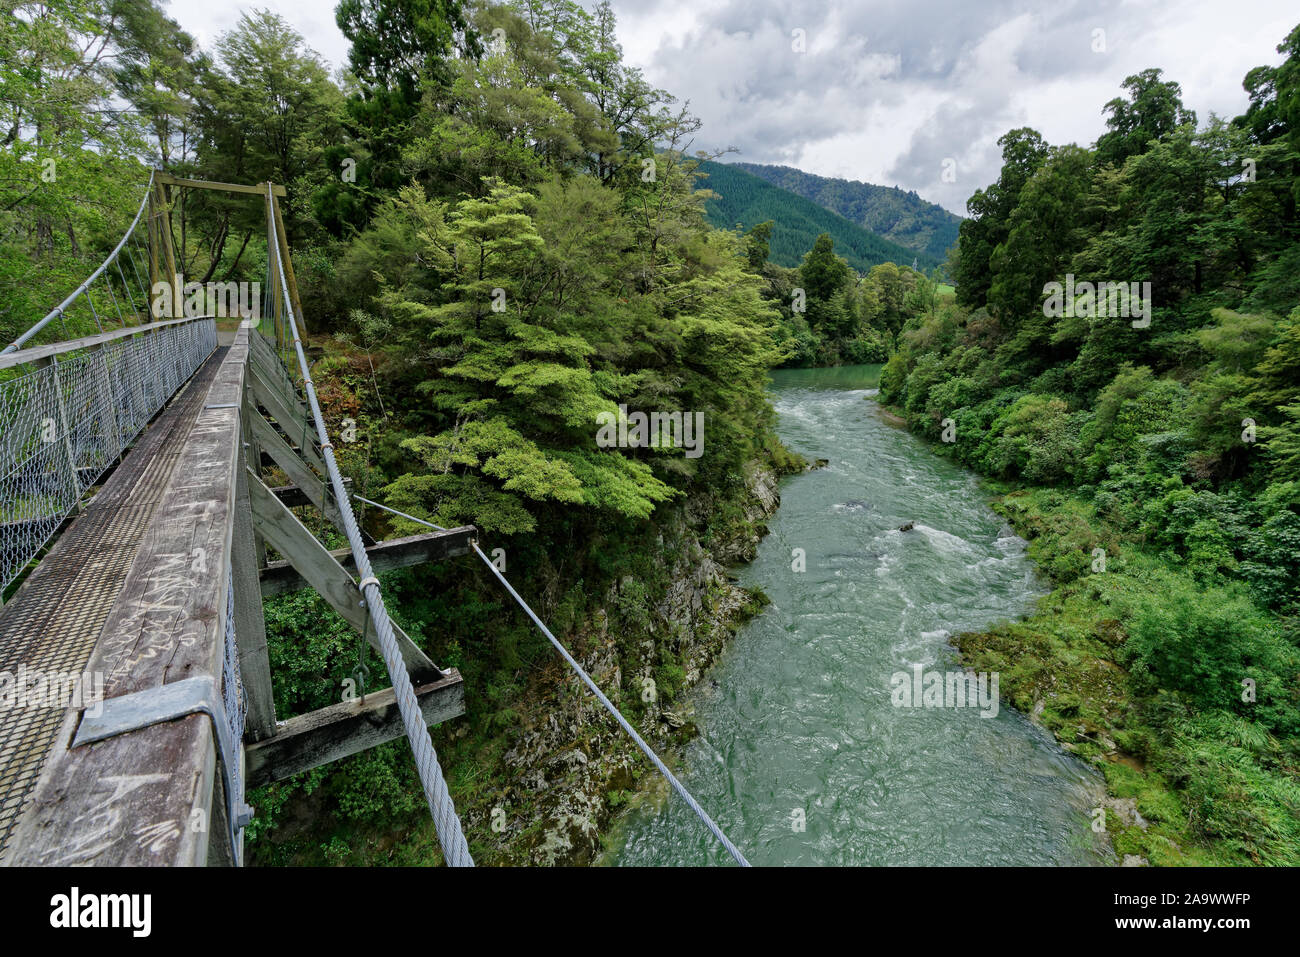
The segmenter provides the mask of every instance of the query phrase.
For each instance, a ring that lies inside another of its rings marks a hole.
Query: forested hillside
[[[959,640],[969,665],[1001,672],[1003,693],[1104,770],[1115,800],[1106,817],[1117,851],[1138,861],[1300,864],[1300,238],[1300,31],[1298,26],[1279,47],[1285,62],[1252,70],[1243,80],[1251,105],[1241,117],[1201,121],[1182,104],[1180,87],[1153,68],[1126,79],[1123,94],[1106,104],[1107,131],[1093,146],[1051,145],[1032,129],[1014,129],[1002,138],[1004,165],[997,182],[971,196],[957,263],[957,300],[909,317],[882,377],[881,394],[937,447],[1003,484],[1003,511],[1033,539],[1032,552],[1057,586],[1030,620]],[[1123,297],[1102,285],[1125,283]]]
[[[786,166],[736,162],[731,164],[780,188],[801,196],[875,234],[941,263],[951,246],[956,242],[961,219],[939,206],[922,200],[915,192],[850,180],[819,176]]]
[[[710,199],[706,207],[710,222],[720,229],[740,225],[747,229],[767,221],[774,223],[769,242],[771,260],[781,266],[794,267],[822,233],[830,234],[844,259],[856,270],[866,273],[872,266],[885,262],[895,262],[929,270],[943,261],[943,256],[910,249],[889,240],[789,191],[776,187],[730,163],[704,162],[700,171],[708,176],[700,184],[716,195]]]

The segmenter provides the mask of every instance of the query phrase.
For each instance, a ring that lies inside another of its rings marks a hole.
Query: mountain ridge
[[[773,185],[802,197],[878,236],[943,262],[949,248],[955,243],[962,218],[937,205],[924,200],[913,191],[856,180],[822,176],[784,165],[738,162],[726,164],[743,170]]]
[[[769,243],[770,261],[785,267],[799,266],[804,254],[813,247],[819,233],[829,233],[835,242],[835,251],[863,274],[879,263],[892,262],[928,270],[939,264],[943,258],[893,242],[794,192],[775,185],[733,164],[704,161],[699,168],[708,176],[698,184],[718,195],[706,202],[706,213],[713,226],[729,229],[739,225],[747,229],[770,219],[774,225]]]

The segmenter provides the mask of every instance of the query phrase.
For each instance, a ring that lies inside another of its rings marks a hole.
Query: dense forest
[[[923,200],[914,192],[850,180],[814,175],[789,167],[735,161],[733,165],[782,189],[803,197],[881,237],[937,261],[944,260],[948,251],[957,240],[961,219],[941,207]]]
[[[765,301],[743,237],[708,225],[691,147],[699,122],[622,60],[608,3],[589,13],[570,0],[465,5],[437,0],[342,0],[336,18],[351,47],[346,76],[338,83],[289,23],[265,10],[247,13],[205,51],[151,0],[58,0],[5,10],[0,165],[0,320],[6,337],[31,324],[90,272],[129,224],[151,165],[191,178],[288,186],[287,219],[319,391],[332,429],[353,418],[358,438],[338,453],[356,488],[440,525],[476,524],[544,615],[650,733],[687,679],[679,660],[697,619],[652,634],[654,612],[681,563],[755,534],[745,474],[797,465],[774,437],[764,371],[783,359],[780,312]],[[554,753],[586,748],[605,762],[592,778],[592,807],[579,825],[505,768],[506,753],[578,691],[553,666],[554,654],[484,571],[450,564],[386,581],[395,616],[438,662],[462,669],[469,717],[435,734],[479,860],[558,861],[593,853],[599,822],[642,772],[606,721],[583,716]],[[408,746],[401,740],[256,795],[250,854],[259,861],[437,860]],[[299,592],[266,603],[278,715],[284,717],[332,703],[359,664],[382,675],[382,664],[313,592]],[[261,204],[201,191],[177,201],[172,223],[185,274],[200,279],[261,281],[266,258]],[[704,415],[706,455],[689,456],[677,447],[596,448],[593,421],[619,405]],[[749,601],[718,573],[700,574],[698,621],[723,620]],[[485,825],[492,807],[507,807],[511,827],[499,832]],[[56,335],[92,330],[89,316],[71,315]],[[658,696],[643,701],[644,680],[654,678]],[[386,532],[418,531],[400,520]]]
[[[954,259],[955,300],[908,318],[882,377],[881,395],[942,450],[997,481],[1005,514],[1033,538],[1032,553],[1057,586],[1029,620],[960,639],[968,663],[1002,673],[1002,689],[1017,707],[1040,718],[1069,747],[1098,762],[1114,795],[1134,801],[1143,823],[1108,812],[1117,851],[1156,863],[1300,863],[1300,261],[1300,26],[1278,46],[1286,61],[1247,73],[1248,111],[1229,121],[1214,116],[1202,124],[1182,103],[1180,87],[1153,68],[1126,79],[1123,94],[1104,105],[1107,130],[1091,147],[1049,145],[1032,129],[1014,129],[1001,139],[1004,163],[998,181],[972,196]],[[1101,295],[1100,284],[1140,281],[1144,304]]]
[[[750,267],[767,280],[761,294],[779,314],[778,335],[782,357],[780,364],[787,367],[810,367],[883,362],[892,354],[906,319],[934,309],[945,294],[951,295],[952,287],[941,282],[939,268],[926,275],[910,267],[884,261],[862,274],[836,252],[835,240],[829,232],[819,235],[796,268],[787,268],[766,260],[768,238],[774,231],[771,221],[759,224],[745,233]]]
[[[912,204],[817,194],[892,241],[694,148],[700,120],[623,60],[608,2],[590,12],[571,0],[341,0],[335,13],[351,54],[338,77],[277,14],[248,12],[205,51],[153,0],[51,0],[5,7],[0,52],[0,335],[8,339],[45,313],[96,266],[130,222],[151,167],[205,180],[281,183],[317,386],[332,430],[350,418],[358,436],[336,452],[355,489],[440,525],[476,524],[548,622],[636,724],[662,744],[690,735],[673,706],[704,672],[726,631],[763,605],[722,570],[751,554],[779,475],[807,465],[780,444],[765,386],[772,367],[883,362],[880,397],[941,452],[982,473],[1055,587],[1029,619],[956,639],[968,665],[1002,674],[1002,693],[1105,773],[1108,790],[1142,815],[1108,821],[1117,852],[1154,863],[1300,863],[1300,26],[1279,47],[1286,61],[1247,74],[1248,111],[1200,123],[1158,69],[1132,76],[1105,109],[1108,131],[1089,147],[1049,145],[1030,128],[1005,134],[1000,178],[974,195],[943,269],[934,247],[951,223]],[[384,575],[393,615],[438,663],[462,669],[468,714],[433,732],[476,859],[485,863],[568,863],[594,860],[609,816],[639,789],[644,767],[483,570],[452,564]],[[407,746],[400,740],[251,795],[250,857],[257,863],[431,863],[438,853]],[[304,590],[266,602],[277,712],[282,718],[331,704],[358,666],[383,667],[317,595]],[[198,191],[180,194],[172,217],[184,273],[197,279],[265,281],[265,213],[259,203]],[[705,415],[707,455],[666,447],[596,448],[591,423],[620,406]],[[376,533],[414,533],[413,523],[365,515]],[[90,315],[69,315],[57,335],[93,330]],[[1095,297],[1106,283],[1124,283],[1124,297]]]

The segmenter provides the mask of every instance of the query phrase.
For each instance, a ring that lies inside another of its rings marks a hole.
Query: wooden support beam
[[[393,689],[385,688],[360,698],[338,703],[280,723],[278,733],[268,740],[246,745],[248,787],[259,787],[337,760],[402,736],[404,729]],[[457,669],[449,669],[443,679],[416,686],[414,690],[426,723],[432,726],[465,714],[464,685]]]
[[[184,315],[182,296],[183,282],[176,265],[170,216],[170,205],[166,187],[155,177],[154,189],[157,196],[156,207],[158,211],[158,231],[161,241],[161,249],[164,255],[167,272],[166,281],[169,287],[172,308],[170,315],[174,317]]]
[[[276,731],[275,712],[269,658],[261,598],[258,583],[259,566],[252,524],[245,449],[241,448],[237,478],[231,562],[234,602],[234,621],[246,707],[245,734],[249,740],[258,741],[274,735]]]
[[[341,525],[341,517],[335,503],[331,500],[325,484],[260,414],[251,415],[249,423],[251,432],[263,453],[270,455],[275,464],[280,467],[317,508],[334,524]]]
[[[472,525],[418,535],[381,542],[366,549],[374,573],[439,561],[468,554],[478,531]],[[286,561],[269,562],[260,572],[261,593],[264,598],[308,587],[308,582]],[[341,548],[329,552],[350,575],[357,574],[350,549]]]
[[[286,232],[277,196],[273,196],[271,200],[272,209],[276,224],[280,248],[283,258],[283,265],[294,316],[300,336],[305,336],[307,331],[301,305]]]
[[[155,316],[155,306],[152,298],[159,279],[159,262],[158,255],[159,251],[160,235],[158,228],[158,215],[156,191],[151,188],[148,192],[147,201],[147,235],[148,257],[149,289],[147,293],[146,310],[150,316]],[[169,276],[168,283],[172,281]]]
[[[280,391],[271,385],[256,366],[249,366],[248,380],[251,385],[254,399],[267,410],[285,434],[290,436],[297,442],[300,456],[321,475],[328,473],[324,462],[313,443],[316,432],[306,419],[295,417],[294,410]]]
[[[272,493],[259,479],[250,475],[248,483],[254,524],[269,544],[287,558],[312,587],[356,630],[366,634],[372,646],[379,649],[378,638],[372,625],[368,625],[368,613],[362,605],[363,597],[354,580],[330,553]],[[395,622],[393,628],[404,661],[415,684],[441,678],[442,673]]]
[[[308,506],[314,504],[301,489],[294,485],[272,487],[270,489],[282,503],[291,508]],[[350,489],[352,485],[352,479],[344,477],[344,483],[345,489]]]
[[[267,187],[265,183],[254,186],[183,178],[159,171],[155,171],[155,181],[165,185],[192,188],[198,188],[235,193],[265,196]],[[286,196],[285,186],[274,185],[272,188],[276,196]]]

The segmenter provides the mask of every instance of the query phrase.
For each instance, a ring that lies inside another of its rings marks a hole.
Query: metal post
[[[81,490],[76,461],[70,438],[70,432],[61,385],[57,358],[52,356],[51,360],[52,376],[56,400],[63,437],[63,444],[70,471],[69,475],[73,494],[73,501],[78,511],[82,511],[81,496]]]

